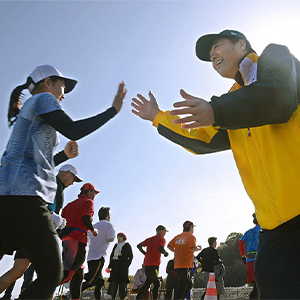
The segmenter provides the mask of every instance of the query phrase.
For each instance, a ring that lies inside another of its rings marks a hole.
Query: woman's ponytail
[[[16,87],[11,94],[10,99],[7,117],[8,117],[8,126],[11,127],[16,120],[17,116],[18,115],[21,108],[21,99],[23,95],[22,92],[23,90],[28,88],[31,83],[33,83],[31,77],[28,77],[26,83],[22,85]]]

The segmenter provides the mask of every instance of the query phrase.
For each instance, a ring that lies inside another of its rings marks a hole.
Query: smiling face
[[[65,83],[64,79],[60,78],[54,78],[46,77],[36,85],[36,87],[32,90],[31,94],[34,95],[40,93],[48,92],[55,96],[60,102],[65,98],[64,92],[65,88]]]
[[[225,38],[220,38],[215,41],[212,46],[210,52],[210,58],[212,62],[214,68],[222,77],[234,79],[236,74],[238,70],[239,64],[242,58],[246,55],[247,51],[246,43],[243,39],[238,40],[234,45],[229,39]]]

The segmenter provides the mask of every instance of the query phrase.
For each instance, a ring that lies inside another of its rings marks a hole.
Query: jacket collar
[[[245,86],[250,84],[256,81],[257,79],[257,63],[258,55],[254,52],[250,52],[252,53],[247,54],[240,62],[238,71],[235,77],[235,81],[241,86]]]

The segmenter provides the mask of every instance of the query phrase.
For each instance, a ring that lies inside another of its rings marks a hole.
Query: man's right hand
[[[246,258],[247,257],[243,256],[241,258],[244,264],[246,265]]]
[[[91,231],[94,237],[95,235],[95,238],[98,234],[98,230],[96,228],[92,231]]]
[[[132,101],[131,106],[135,109],[132,109],[132,112],[141,118],[145,120],[148,120],[153,122],[156,116],[160,110],[156,99],[150,90],[149,95],[149,96],[150,101],[140,94],[137,95],[137,98],[132,98]]]

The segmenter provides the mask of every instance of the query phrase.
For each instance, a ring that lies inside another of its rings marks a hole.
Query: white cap
[[[82,182],[83,180],[78,176],[78,172],[76,167],[70,164],[66,164],[62,166],[59,170],[60,171],[70,171],[75,177],[75,181],[78,182]]]
[[[64,79],[65,83],[65,94],[70,92],[75,86],[77,82],[76,80],[64,77],[56,68],[50,65],[41,65],[43,66],[38,66],[29,76],[33,81],[34,82],[29,85],[28,89],[30,92],[35,88],[36,84],[47,77],[56,76],[61,78]]]

